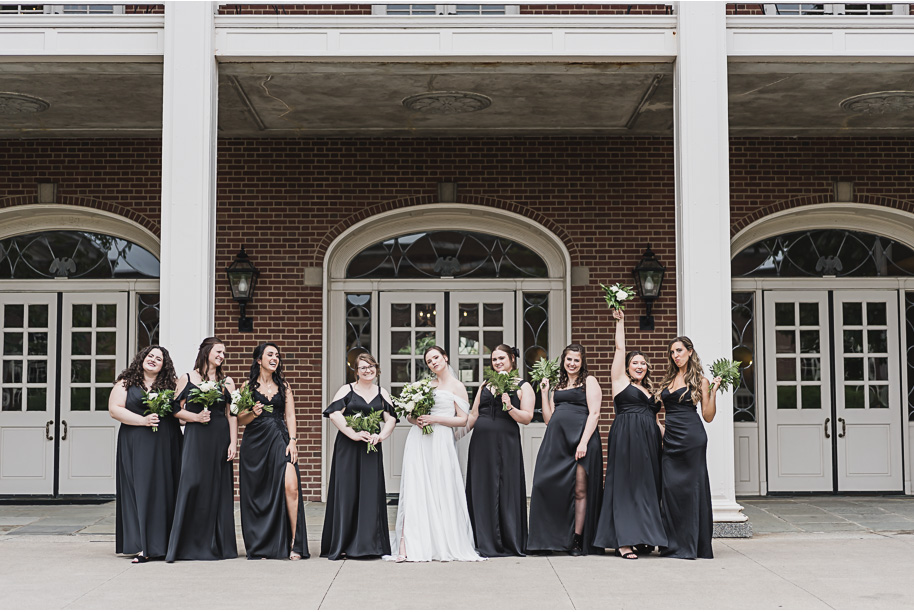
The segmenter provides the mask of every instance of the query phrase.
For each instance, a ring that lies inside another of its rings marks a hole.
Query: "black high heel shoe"
[[[582,534],[574,534],[573,538],[573,542],[571,547],[568,552],[570,556],[575,556],[575,557],[583,555],[583,538]]]

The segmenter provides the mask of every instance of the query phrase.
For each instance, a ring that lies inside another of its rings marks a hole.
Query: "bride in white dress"
[[[436,376],[435,401],[429,415],[408,419],[415,427],[411,428],[404,447],[395,541],[399,553],[395,561],[477,561],[484,560],[475,551],[473,533],[468,511],[463,480],[457,455],[454,428],[466,426],[469,409],[466,388],[455,377],[449,367],[447,355],[442,347],[434,346],[426,351],[424,357],[427,365]],[[431,424],[434,433],[424,435],[421,428]]]

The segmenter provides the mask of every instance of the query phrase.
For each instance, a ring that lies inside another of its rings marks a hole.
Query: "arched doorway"
[[[746,228],[733,239],[733,322],[734,354],[747,365],[743,382],[734,395],[737,493],[864,492],[910,492],[910,430],[914,419],[912,337],[907,334],[914,326],[914,217],[901,211],[866,205],[835,204],[797,208],[762,220]]]
[[[107,414],[107,400],[113,380],[139,346],[158,342],[158,244],[151,232],[115,215],[69,206],[44,205],[9,209],[0,214],[0,374],[3,382],[0,409],[0,495],[34,495],[50,497],[72,495],[112,495],[115,490],[115,459],[117,423]]]
[[[451,362],[472,396],[482,383],[482,373],[492,347],[504,341],[521,350],[520,367],[529,368],[540,356],[551,355],[563,346],[569,336],[568,299],[570,260],[566,248],[554,234],[523,216],[489,207],[449,204],[410,207],[372,217],[348,229],[330,246],[325,262],[324,391],[326,400],[339,386],[354,379],[351,360],[363,349],[377,355],[382,367],[382,384],[396,394],[404,383],[419,379],[426,371],[421,357],[427,345],[438,343],[450,352]],[[400,425],[389,442],[384,456],[388,491],[394,494],[399,488],[400,453],[409,425]],[[523,428],[523,443],[529,483],[544,425],[535,423]],[[323,487],[325,491],[335,430],[324,422]],[[467,438],[458,445],[465,462]]]

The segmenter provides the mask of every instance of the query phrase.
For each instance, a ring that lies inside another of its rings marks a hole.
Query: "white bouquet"
[[[415,418],[424,415],[428,415],[434,403],[434,389],[431,385],[431,378],[425,378],[419,381],[405,385],[398,397],[392,398],[398,417],[406,416],[410,416]],[[429,434],[434,431],[429,424],[422,428],[423,434]]]
[[[604,297],[609,308],[612,309],[624,310],[624,303],[634,297],[635,293],[633,288],[616,283],[608,287],[601,283],[600,285],[604,292]]]

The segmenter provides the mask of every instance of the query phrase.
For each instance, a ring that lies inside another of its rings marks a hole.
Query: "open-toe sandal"
[[[136,564],[143,563],[149,561],[149,557],[137,554],[130,563]]]
[[[624,559],[629,560],[636,560],[639,558],[637,554],[633,551],[629,551],[631,552],[623,553],[625,554],[620,553],[619,556]]]

